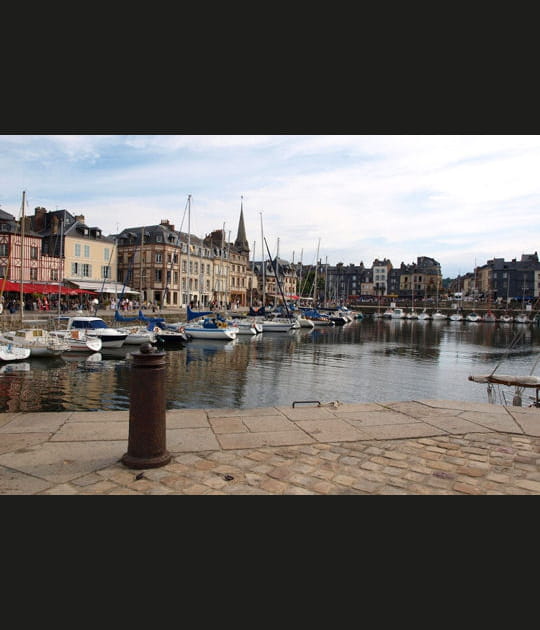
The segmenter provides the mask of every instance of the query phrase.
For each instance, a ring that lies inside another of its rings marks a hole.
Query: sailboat
[[[526,313],[524,309],[525,307],[525,293],[526,289],[525,282],[525,275],[524,273],[523,282],[522,305],[522,309],[514,318],[514,323],[527,324],[532,323],[531,319]]]
[[[515,388],[512,404],[514,406],[522,406],[522,393],[525,388],[530,388],[535,389],[535,395],[534,402],[529,406],[540,407],[539,391],[540,389],[540,377],[532,375],[540,359],[540,355],[534,363],[528,375],[524,375],[504,374],[496,373],[503,359],[500,360],[489,374],[475,374],[469,375],[468,380],[476,383],[487,384],[488,401],[494,403],[493,385],[502,385]],[[509,345],[507,349],[507,355],[513,347],[515,347],[522,337],[524,333],[522,328],[519,328]],[[505,405],[504,392],[500,395]]]
[[[411,283],[411,309],[412,310],[407,313],[406,314],[406,318],[409,319],[418,319],[418,314],[415,309],[414,306],[414,279]]]
[[[263,240],[266,246],[269,258],[273,267],[275,277],[276,285],[280,292],[286,313],[285,317],[276,316],[263,319],[261,323],[262,325],[263,332],[288,332],[295,328],[300,328],[300,325],[291,314],[288,306],[286,300],[279,277],[277,266],[277,260],[273,260],[265,238],[263,236]]]

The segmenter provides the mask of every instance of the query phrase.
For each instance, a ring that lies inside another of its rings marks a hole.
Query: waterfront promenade
[[[166,411],[166,447],[172,457],[168,464],[154,469],[132,470],[119,461],[128,449],[129,411],[21,413],[0,413],[0,495],[371,495],[405,494],[410,495],[540,495],[540,409],[443,400],[401,401],[397,402],[347,403],[336,402],[251,409],[190,409]]]

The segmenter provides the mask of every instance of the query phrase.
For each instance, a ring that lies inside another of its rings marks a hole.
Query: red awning
[[[37,293],[53,295],[55,294],[70,295],[91,294],[95,296],[96,292],[83,289],[75,289],[53,284],[41,283],[35,283],[25,282],[23,285],[23,293]],[[0,279],[0,292],[16,292],[20,293],[21,289],[21,283]]]
[[[19,291],[20,293],[20,284],[7,280],[1,279],[0,282],[0,291],[6,292],[9,291]]]

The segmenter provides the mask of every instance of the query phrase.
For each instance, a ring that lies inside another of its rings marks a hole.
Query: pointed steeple
[[[234,245],[239,253],[245,253],[249,254],[249,246],[246,235],[243,213],[243,197],[241,197],[241,205],[240,216],[237,235]]]

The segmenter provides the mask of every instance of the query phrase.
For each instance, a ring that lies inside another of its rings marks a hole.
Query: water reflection
[[[265,333],[251,337],[242,336],[231,342],[194,340],[182,348],[165,351],[166,408],[242,408],[290,404],[298,400],[308,400],[356,402],[421,399],[449,399],[487,402],[484,387],[467,380],[470,373],[486,373],[501,363],[504,373],[529,374],[538,355],[540,330],[537,326],[521,326],[511,324],[409,320],[364,319],[344,326],[297,330],[286,333]],[[132,359],[131,353],[139,351],[137,347],[123,347],[89,355],[67,354],[59,358],[43,358],[0,366],[0,411],[128,410]]]

